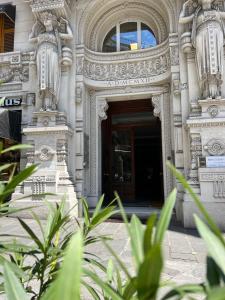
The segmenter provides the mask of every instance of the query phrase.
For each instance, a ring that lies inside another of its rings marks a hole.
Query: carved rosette
[[[208,152],[211,156],[220,156],[225,154],[225,143],[222,141],[218,139],[212,139],[204,146],[204,150]]]
[[[219,113],[219,107],[216,105],[212,105],[207,109],[209,110],[207,110],[209,114],[212,118],[216,118]]]
[[[47,146],[43,146],[40,150],[41,151],[37,153],[37,157],[38,157],[40,161],[46,162],[52,160],[54,155],[54,153],[53,153],[51,148]]]

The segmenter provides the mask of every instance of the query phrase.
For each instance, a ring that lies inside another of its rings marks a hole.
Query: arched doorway
[[[125,206],[134,206],[159,207],[162,205],[164,196],[163,187],[163,171],[161,122],[160,119],[154,116],[151,99],[146,99],[142,100],[137,100],[114,102],[109,102],[109,108],[107,112],[108,118],[102,122],[102,189],[108,201],[112,201],[114,192],[118,192]]]

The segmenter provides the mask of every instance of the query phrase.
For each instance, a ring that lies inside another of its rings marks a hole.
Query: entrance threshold
[[[124,209],[126,213],[127,217],[132,217],[132,215],[135,215],[139,217],[140,219],[145,220],[149,218],[152,214],[155,214],[160,215],[161,211],[161,209],[148,206],[144,207],[139,207],[133,206],[129,207],[125,206]],[[120,213],[116,213],[112,218],[118,219],[117,218],[121,219],[122,217]],[[92,214],[94,211],[94,209],[92,208],[88,211]]]

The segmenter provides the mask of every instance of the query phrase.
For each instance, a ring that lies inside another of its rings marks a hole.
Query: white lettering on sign
[[[20,96],[18,97],[6,97],[0,98],[0,107],[5,107],[20,106],[22,102],[22,97]]]
[[[225,168],[225,156],[208,156],[210,157],[206,157],[206,167],[211,168]]]

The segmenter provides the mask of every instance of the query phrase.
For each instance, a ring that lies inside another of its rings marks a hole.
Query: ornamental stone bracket
[[[108,103],[106,99],[99,99],[97,103],[97,108],[98,114],[100,121],[106,120],[107,118],[107,111],[109,107]]]
[[[158,117],[161,121],[161,95],[154,95],[152,98],[152,102],[154,109],[153,113],[155,117]]]

